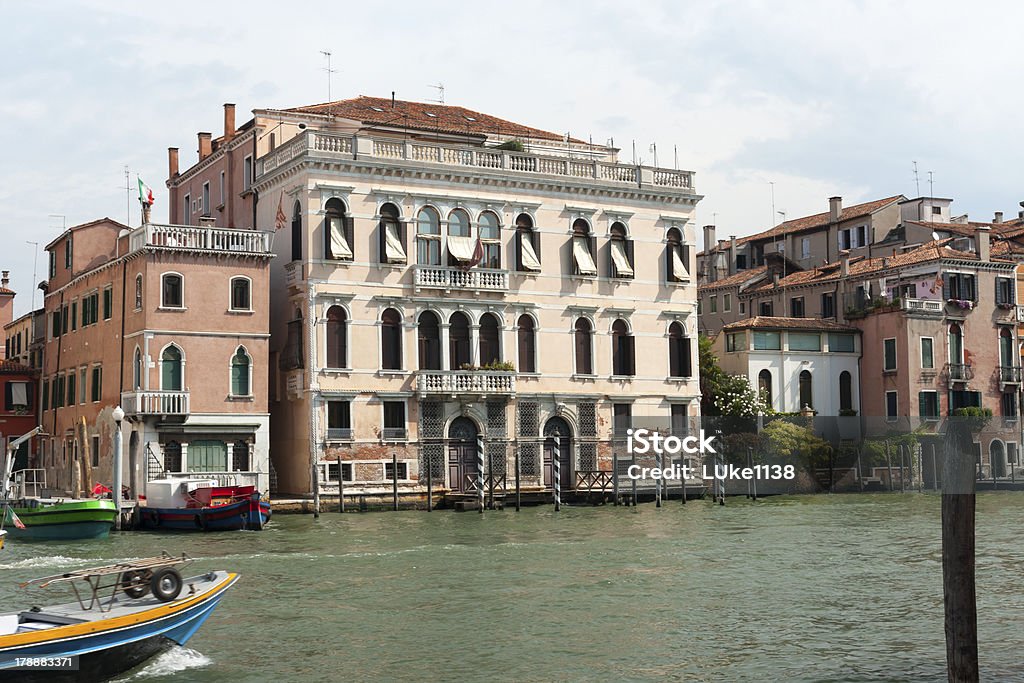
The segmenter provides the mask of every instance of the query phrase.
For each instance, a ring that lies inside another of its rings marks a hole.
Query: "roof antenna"
[[[395,107],[395,91],[392,91],[391,96],[392,94],[391,101],[391,106],[393,110]]]
[[[929,195],[930,198],[934,198],[933,181],[933,171],[928,171]]]
[[[328,96],[327,101],[331,103],[331,88],[332,74],[337,71],[331,68],[331,63],[332,53],[329,51],[320,50],[321,54],[325,56],[327,64],[327,66],[323,68],[327,73],[327,92]]]
[[[443,83],[439,81],[436,85],[429,85],[428,87],[432,88],[438,91],[438,98],[433,100],[429,100],[427,101],[435,102],[442,105],[445,105],[445,87]]]
[[[917,161],[913,161],[913,172],[915,184],[916,194],[917,197],[920,197],[919,177]]]

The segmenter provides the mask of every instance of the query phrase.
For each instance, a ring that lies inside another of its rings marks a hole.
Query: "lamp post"
[[[115,422],[115,431],[113,449],[113,499],[116,511],[115,524],[115,529],[120,531],[121,527],[122,481],[122,434],[121,430],[122,422],[125,416],[124,410],[118,405],[112,412],[112,416]]]

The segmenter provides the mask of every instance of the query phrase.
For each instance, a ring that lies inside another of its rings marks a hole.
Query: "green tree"
[[[832,445],[815,435],[811,429],[784,419],[774,419],[763,429],[763,436],[767,452],[773,461],[798,465],[808,469],[827,465]]]
[[[712,342],[707,336],[700,336],[698,340],[699,354],[699,365],[702,414],[706,416],[750,417],[770,414],[770,410],[755,390],[751,386],[746,377],[727,373],[720,366],[712,348]]]

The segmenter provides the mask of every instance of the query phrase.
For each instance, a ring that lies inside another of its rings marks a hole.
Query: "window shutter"
[[[13,411],[13,396],[12,383],[8,381],[9,382],[5,382],[5,394],[4,398],[5,402],[5,411]]]
[[[634,275],[628,276],[631,278],[635,276],[636,266],[634,260],[634,245],[633,240],[625,240],[625,252],[629,263],[631,267],[634,271]]]
[[[951,280],[956,276],[948,275],[943,278],[943,298],[947,300],[951,299],[952,284]]]
[[[691,345],[691,341],[689,337],[683,337],[681,341],[682,367],[682,377],[692,377]]]
[[[624,342],[623,348],[625,353],[624,363],[625,365],[625,374],[630,376],[635,375],[635,350],[634,337],[630,335],[623,338]]]
[[[996,304],[999,305],[1006,303],[1004,295],[1003,278],[996,278],[996,289],[995,294]]]
[[[378,231],[378,262],[384,264],[388,263],[386,248],[386,229],[384,220],[383,219],[379,222]]]
[[[919,416],[924,417],[929,416],[928,410],[928,406],[927,395],[925,392],[919,392]]]
[[[588,245],[591,256],[594,262],[595,268],[599,267],[598,266],[597,253],[597,244],[596,237],[592,236],[588,238]],[[608,272],[610,276],[615,270],[610,270]]]
[[[522,264],[522,247],[523,231],[518,229],[516,231],[515,250],[516,270],[521,272],[525,270]]]
[[[534,247],[534,252],[539,263],[543,264],[543,257],[541,251],[541,240],[539,230],[540,229],[535,227],[529,234],[532,246]]]
[[[973,275],[964,276],[964,298],[971,301],[975,301],[975,279]]]
[[[344,231],[349,247],[353,255],[352,257],[354,261],[355,255],[354,228],[354,217],[350,216],[345,216],[343,220]]]
[[[670,283],[675,281],[674,273],[672,253],[676,246],[671,242],[667,244],[665,252],[666,268],[666,281]]]

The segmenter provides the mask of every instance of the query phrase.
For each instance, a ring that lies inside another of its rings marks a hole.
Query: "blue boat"
[[[139,528],[147,530],[178,531],[207,531],[262,530],[269,520],[272,513],[270,505],[253,486],[218,485],[215,480],[192,477],[170,477],[151,481],[147,485],[147,495],[143,497],[138,512]]]
[[[164,556],[70,572],[27,582],[43,587],[74,581],[77,602],[0,614],[0,679],[31,683],[35,681],[103,681],[133,668],[151,657],[176,645],[184,645],[210,615],[225,593],[239,579],[236,573],[216,571],[183,579],[175,566],[190,563],[192,558]]]

